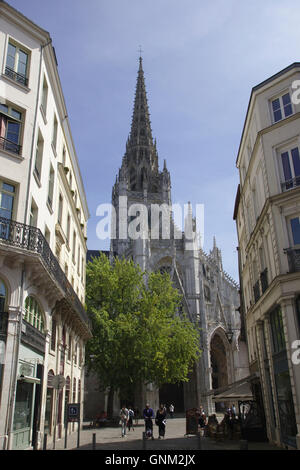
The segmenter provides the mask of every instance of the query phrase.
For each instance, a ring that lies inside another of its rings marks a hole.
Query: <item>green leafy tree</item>
[[[110,390],[110,403],[115,390],[125,393],[139,384],[152,382],[159,387],[165,383],[174,383],[188,380],[188,375],[201,352],[199,348],[199,330],[182,312],[179,316],[181,296],[173,286],[168,273],[143,273],[138,265],[129,260],[115,258],[111,264],[105,255],[100,252],[100,257],[95,258],[87,266],[87,293],[86,300],[88,312],[92,320],[93,336],[87,345],[86,354],[88,368],[96,373],[103,388]],[[111,407],[108,407],[108,414],[111,414]]]

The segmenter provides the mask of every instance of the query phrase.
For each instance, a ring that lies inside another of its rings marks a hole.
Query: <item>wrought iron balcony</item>
[[[294,178],[281,183],[282,191],[286,191],[294,188],[300,186],[300,176],[297,176]]]
[[[295,272],[300,272],[300,249],[298,249],[289,248],[284,250],[284,251],[287,255],[289,268],[289,271],[290,273]]]
[[[254,296],[255,303],[259,300],[260,296],[260,291],[259,280],[254,284],[253,288]]]
[[[28,86],[28,78],[22,74],[20,74],[16,72],[12,69],[10,67],[6,66],[5,71],[5,75],[7,76],[18,83],[19,83],[25,86]]]
[[[6,312],[0,312],[0,337],[2,336],[6,336],[7,332],[8,322],[8,313]]]
[[[66,301],[73,307],[83,322],[90,328],[90,321],[84,308],[73,288],[60,266],[47,241],[41,232],[40,229],[1,217],[0,218],[0,244],[2,243],[26,250],[30,252],[36,253],[39,255],[47,270],[56,280],[64,292]]]
[[[8,151],[18,155],[20,155],[21,151],[21,145],[17,144],[16,143],[2,137],[0,137],[0,149]]]
[[[262,294],[267,290],[268,286],[267,268],[265,268],[265,270],[260,273],[260,278]]]

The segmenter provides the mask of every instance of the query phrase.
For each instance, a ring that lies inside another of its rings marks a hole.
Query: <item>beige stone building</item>
[[[6,3],[1,1],[0,6],[0,449],[20,449],[41,447],[44,433],[48,435],[48,440],[62,436],[67,402],[83,402],[84,362],[85,343],[90,336],[89,323],[84,309],[85,293],[86,228],[89,213],[59,77],[55,53],[50,35]],[[60,374],[64,376],[65,386],[58,392],[53,386],[53,377]],[[68,432],[74,431],[78,424],[71,424]]]
[[[257,403],[262,399],[263,404],[262,417],[265,421],[269,440],[282,446],[300,449],[300,367],[297,352],[297,342],[300,338],[300,138],[300,109],[295,81],[300,79],[300,63],[294,63],[253,88],[249,103],[236,162],[240,178],[235,207],[234,217],[236,221],[239,244],[240,280],[242,289],[249,353],[250,371],[258,377],[253,381]]]

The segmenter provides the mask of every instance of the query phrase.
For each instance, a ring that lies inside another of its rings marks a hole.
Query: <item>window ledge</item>
[[[0,151],[2,155],[2,153],[5,154],[7,156],[14,158],[19,161],[23,161],[24,160],[24,156],[23,158],[22,155],[17,154],[13,152],[10,152],[1,148]]]
[[[17,87],[26,93],[28,93],[32,90],[30,88],[26,86],[19,83],[6,75],[7,74],[2,73],[2,78],[6,80],[9,83],[16,86]]]

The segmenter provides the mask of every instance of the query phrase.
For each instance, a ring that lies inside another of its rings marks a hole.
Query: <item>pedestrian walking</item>
[[[128,410],[128,416],[129,414],[128,423],[128,431],[130,431],[131,427],[134,432],[133,422],[134,412],[131,406],[130,406]]]
[[[156,415],[155,422],[158,427],[159,433],[159,439],[164,438],[165,434],[166,422],[166,412],[165,408],[163,404],[161,404],[159,409],[157,411]]]
[[[202,406],[200,406],[200,407],[199,424],[200,428],[204,428],[206,424],[206,415],[204,410]]]
[[[121,428],[121,435],[122,437],[126,437],[126,430],[129,417],[129,412],[125,405],[125,403],[120,410],[120,414]]]
[[[152,440],[154,439],[153,432],[153,424],[152,420],[155,416],[154,417],[154,412],[152,408],[151,409],[149,403],[147,403],[145,408],[143,411],[143,417],[145,421],[145,426],[146,438],[152,438]]]
[[[175,408],[173,404],[170,404],[169,409],[169,413],[172,419],[174,416],[174,412]]]

